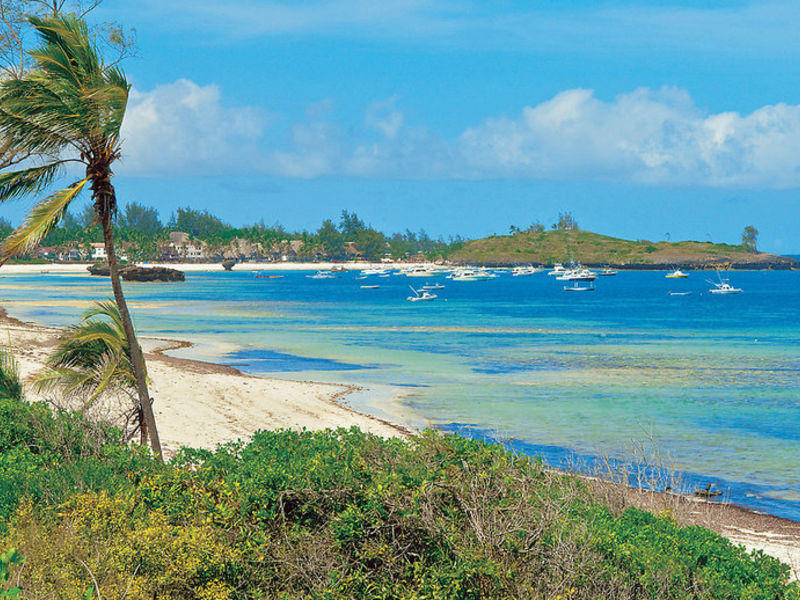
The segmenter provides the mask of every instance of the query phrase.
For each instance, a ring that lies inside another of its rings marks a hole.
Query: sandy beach
[[[412,430],[389,421],[355,411],[345,405],[348,395],[363,391],[359,387],[346,384],[328,384],[251,376],[227,366],[170,356],[169,350],[191,346],[184,342],[144,337],[141,341],[146,356],[156,416],[165,454],[170,455],[183,445],[212,449],[220,443],[247,438],[259,429],[318,429],[354,426],[383,437],[405,437],[413,434]],[[800,579],[800,523],[725,504],[684,497],[668,498],[662,493],[643,492],[628,488],[623,493],[629,503],[658,513],[666,506],[680,507],[679,522],[698,524],[714,530],[750,550],[757,549],[777,558],[790,566],[794,579]],[[9,316],[0,307],[0,334],[13,349],[23,377],[27,378],[42,368],[47,354],[56,342],[61,330],[22,322]],[[40,399],[28,388],[26,397],[30,400]],[[112,415],[119,408],[107,405],[105,409]]]

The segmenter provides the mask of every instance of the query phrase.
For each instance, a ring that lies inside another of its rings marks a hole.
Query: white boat
[[[370,290],[375,289],[379,289],[380,287],[380,285],[362,285],[361,284],[360,289],[365,289],[365,290],[369,289]]]
[[[333,279],[338,277],[330,271],[318,271],[313,275],[307,275],[306,278],[317,279]]]
[[[710,293],[715,294],[733,294],[742,292],[742,288],[736,288],[730,285],[727,279],[720,279],[719,283],[708,280],[706,281],[715,287],[709,290]]]
[[[537,268],[530,265],[525,266],[517,266],[513,268],[511,273],[513,277],[523,276],[527,276],[532,275],[538,272]]]
[[[388,269],[380,268],[370,268],[361,270],[361,276],[379,275],[378,276],[387,274],[389,273]]]
[[[552,270],[547,274],[550,276],[559,276],[563,275],[566,271],[562,264],[558,263],[556,264],[555,264]]]
[[[425,285],[420,289],[429,291],[436,290],[440,290],[445,288],[445,286],[441,284],[437,283],[433,284],[427,284]]]
[[[684,273],[679,268],[674,271],[666,274],[665,277],[668,278],[687,278],[688,274]]]
[[[687,296],[692,294],[693,293],[689,291],[683,292],[678,292],[670,291],[669,294],[671,296]]]
[[[561,275],[557,277],[557,280],[566,281],[594,281],[597,275],[593,272],[579,265],[578,266],[566,271]]]
[[[443,273],[440,270],[434,267],[422,265],[413,266],[403,271],[403,273],[408,277],[435,277],[440,275]]]
[[[595,289],[593,285],[587,286],[579,286],[577,281],[571,286],[564,286],[563,289],[565,291],[575,292],[579,292],[594,291]]]
[[[496,278],[498,276],[484,268],[459,268],[449,275],[448,278],[454,281],[482,281]]]
[[[607,268],[604,268],[600,271],[598,273],[599,276],[614,276],[619,272],[609,267],[605,267]]]
[[[437,298],[438,296],[427,291],[422,290],[422,293],[410,286],[409,287],[415,295],[407,297],[407,300],[412,302],[425,301],[431,301]]]

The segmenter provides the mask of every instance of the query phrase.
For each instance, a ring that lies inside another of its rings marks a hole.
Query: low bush
[[[64,434],[71,451],[70,469],[49,459],[37,464],[32,457],[53,446],[31,444],[34,422],[49,430],[72,415],[45,415],[41,406],[28,408],[36,418],[2,432],[2,456],[24,456],[30,478],[38,481],[37,469],[81,484],[71,495],[62,482],[48,496],[30,483],[17,499],[7,530],[0,537],[0,547],[16,547],[27,560],[16,576],[30,598],[75,599],[76,591],[98,587],[105,598],[150,599],[368,598],[443,599],[511,598],[584,599],[699,599],[799,600],[797,585],[788,583],[788,567],[759,553],[749,554],[708,530],[695,527],[680,528],[671,520],[632,509],[616,514],[598,502],[577,478],[545,470],[540,462],[506,452],[502,447],[430,431],[410,440],[383,440],[354,429],[316,432],[258,432],[249,443],[230,443],[212,451],[185,449],[165,468],[111,441],[94,446],[79,434]]]

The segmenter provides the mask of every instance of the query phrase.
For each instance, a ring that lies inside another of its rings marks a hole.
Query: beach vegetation
[[[136,398],[136,379],[122,319],[118,307],[112,300],[98,302],[84,314],[78,324],[65,328],[56,347],[47,360],[45,369],[36,375],[33,381],[35,387],[41,393],[48,394],[57,391],[86,411],[104,394],[117,394],[128,398],[130,407],[123,416],[126,441],[138,432],[141,444],[146,444],[148,439],[146,424]]]
[[[53,17],[30,16],[29,22],[36,30],[42,46],[29,52],[34,67],[15,77],[0,81],[0,133],[17,151],[31,157],[25,168],[0,173],[0,201],[38,195],[46,192],[69,165],[80,164],[84,171],[80,179],[40,200],[32,208],[24,221],[0,246],[0,265],[13,256],[33,251],[62,219],[70,205],[84,189],[91,189],[93,222],[102,228],[105,251],[109,265],[113,293],[125,331],[136,380],[139,400],[154,453],[160,457],[161,449],[147,386],[144,364],[121,285],[115,248],[112,223],[117,211],[117,197],[112,181],[112,166],[121,154],[120,128],[125,114],[130,87],[121,69],[115,64],[106,64],[90,34],[86,23],[73,15],[64,14]]]
[[[45,406],[0,398],[0,411],[16,425],[0,430],[0,508],[0,548],[15,548],[25,565],[10,561],[6,566],[15,584],[32,597],[72,599],[88,590],[108,598],[150,599],[367,598],[451,599],[506,598],[799,600],[798,587],[788,581],[788,567],[759,552],[749,553],[707,529],[679,526],[670,515],[658,516],[629,507],[604,505],[581,478],[548,470],[537,460],[509,452],[500,446],[431,431],[407,440],[379,438],[356,430],[256,432],[249,442],[232,442],[211,450],[183,449],[165,466],[75,413],[53,413]],[[6,485],[9,473],[17,485]]]

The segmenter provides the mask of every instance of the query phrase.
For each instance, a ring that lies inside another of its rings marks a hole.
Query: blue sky
[[[106,0],[92,17],[136,28],[140,55],[123,65],[134,88],[125,125],[125,161],[116,169],[119,198],[156,206],[165,220],[177,206],[205,207],[236,225],[260,220],[308,229],[348,208],[382,230],[424,229],[434,235],[474,237],[507,232],[509,224],[552,223],[560,210],[571,210],[583,229],[638,239],[692,239],[737,242],[745,225],[757,226],[762,250],[800,255],[800,79],[798,75],[800,3],[776,0],[601,2],[573,0],[476,2],[447,0],[297,0],[282,2],[247,0]]]

